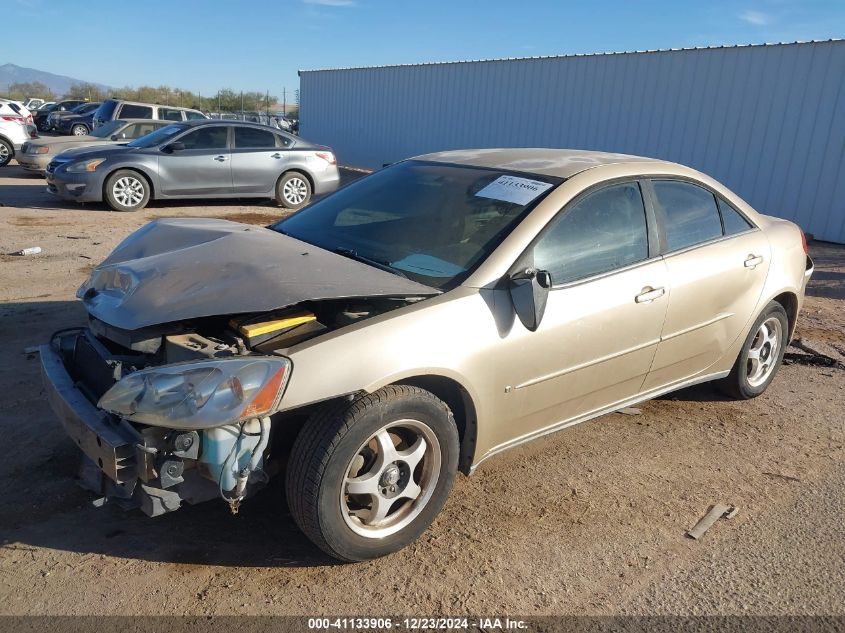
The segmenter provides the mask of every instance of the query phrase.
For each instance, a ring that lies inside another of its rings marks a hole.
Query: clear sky
[[[210,94],[220,87],[264,91],[281,96],[282,88],[297,89],[299,69],[614,51],[821,39],[845,37],[845,0],[710,0],[691,1],[623,0],[249,0],[85,0],[2,0],[3,42],[0,63],[11,63],[114,86],[165,84]]]

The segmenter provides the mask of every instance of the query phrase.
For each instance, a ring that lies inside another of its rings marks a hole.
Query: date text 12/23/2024
[[[370,630],[379,631],[399,629],[414,630],[467,630],[471,629],[492,630],[523,630],[528,627],[524,620],[494,617],[483,618],[447,617],[442,618],[428,617],[408,617],[400,618],[378,617],[339,617],[337,618],[308,618],[308,630]]]

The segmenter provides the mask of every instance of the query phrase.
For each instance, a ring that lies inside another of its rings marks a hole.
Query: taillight
[[[335,165],[336,163],[336,159],[335,155],[331,152],[315,152],[316,156],[326,161],[330,164]]]
[[[24,124],[24,120],[22,117],[18,116],[5,116],[6,115],[2,116],[3,121],[16,122],[20,124]]]
[[[799,229],[801,236],[802,242],[802,246],[805,253],[805,255],[809,256],[809,251],[806,236],[803,230]]]

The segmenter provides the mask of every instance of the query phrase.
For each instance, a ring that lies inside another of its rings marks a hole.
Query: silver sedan
[[[331,149],[262,125],[235,121],[204,120],[173,123],[126,145],[68,150],[61,153],[46,167],[47,190],[64,199],[82,202],[106,202],[116,211],[136,211],[144,208],[151,199],[273,198],[284,208],[297,209],[307,205],[313,195],[334,191],[340,182],[336,159]]]

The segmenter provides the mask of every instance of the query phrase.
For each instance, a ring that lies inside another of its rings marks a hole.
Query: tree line
[[[65,95],[57,95],[40,81],[11,83],[3,96],[15,100],[23,100],[27,98],[40,98],[49,101],[58,101],[60,96],[65,99],[86,99],[92,101],[100,101],[106,98],[113,98],[159,104],[193,108],[208,112],[268,111],[272,112],[281,111],[284,105],[289,113],[298,109],[292,98],[280,101],[276,95],[254,91],[237,92],[228,88],[206,95],[164,85],[156,87],[152,86],[128,87],[116,89],[106,89],[91,83],[77,83],[72,85]]]

